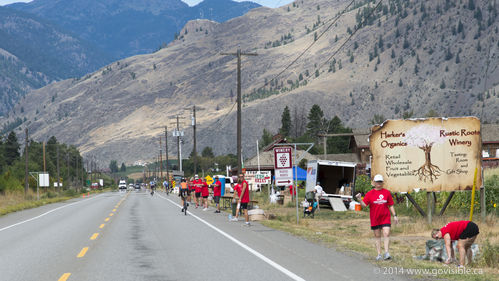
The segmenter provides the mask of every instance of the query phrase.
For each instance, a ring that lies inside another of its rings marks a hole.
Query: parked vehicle
[[[99,183],[92,183],[91,186],[91,190],[99,189],[100,185],[99,187]]]
[[[313,160],[308,162],[307,167],[306,192],[313,191],[317,183],[320,182],[320,186],[324,189],[320,203],[329,203],[329,198],[341,198],[344,204],[348,207],[353,198],[353,194],[354,190],[353,186],[356,178],[356,163],[350,162],[319,160]]]

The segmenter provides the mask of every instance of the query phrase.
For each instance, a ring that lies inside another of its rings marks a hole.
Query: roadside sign
[[[172,187],[175,187],[176,186],[176,182],[174,181],[172,181]]]
[[[213,184],[214,181],[213,178],[208,175],[208,176],[205,177],[207,185],[208,184],[209,185]]]
[[[293,169],[291,168],[287,169],[275,169],[275,180],[276,186],[284,186],[291,185],[293,182]]]
[[[274,167],[276,170],[279,169],[291,169],[292,167],[292,148],[290,147],[277,147],[275,148],[274,149]]]
[[[283,186],[289,185],[293,183],[292,158],[292,147],[274,147],[274,158],[275,178],[275,182],[277,186]]]
[[[47,173],[40,173],[39,176],[39,186],[42,187],[47,187],[51,186],[49,184],[49,174]]]
[[[255,183],[260,184],[270,184],[271,180],[271,172],[269,171],[261,171],[256,174],[255,175]]]

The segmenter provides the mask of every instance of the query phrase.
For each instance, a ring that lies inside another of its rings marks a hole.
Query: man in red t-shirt
[[[399,222],[395,212],[393,198],[389,190],[383,188],[384,181],[382,175],[377,174],[374,178],[374,189],[370,190],[365,196],[363,200],[361,200],[361,193],[357,194],[356,196],[363,208],[364,207],[370,206],[370,214],[371,228],[374,233],[376,244],[377,254],[376,261],[383,259],[387,260],[392,258],[389,253],[389,238],[391,226],[391,221],[390,212],[394,215],[395,224]],[[385,253],[384,257],[381,256],[381,231],[383,232]]]
[[[221,183],[218,176],[215,176],[215,182],[213,185],[213,195],[214,201],[216,205],[216,209],[215,213],[220,213],[220,204],[219,204],[221,196]]]
[[[250,226],[249,220],[248,209],[248,205],[250,201],[250,199],[249,192],[250,194],[248,182],[244,179],[244,174],[240,174],[239,177],[241,180],[241,192],[239,196],[239,202],[241,202],[241,209],[243,210],[245,218],[245,224],[246,226]]]
[[[204,207],[203,211],[207,211],[208,209],[208,204],[209,190],[209,186],[208,186],[205,178],[204,178],[200,181],[202,181],[201,186],[201,195],[203,199],[201,200],[203,201],[202,204]]]
[[[471,247],[479,233],[479,229],[477,225],[471,221],[455,221],[449,223],[440,229],[433,229],[432,234],[432,238],[437,239],[444,239],[448,258],[445,262],[447,264],[451,263],[455,257],[452,245],[452,241],[458,241],[457,247],[459,252],[460,258],[460,266],[465,266],[465,257],[467,256],[469,264],[472,260],[472,254]]]
[[[235,204],[236,208],[235,206],[235,212],[234,216],[229,220],[234,221],[238,221],[240,205],[240,197],[242,190],[242,179],[238,177],[237,184],[233,187],[234,191],[233,196],[233,200],[232,205],[233,203],[233,209]]]

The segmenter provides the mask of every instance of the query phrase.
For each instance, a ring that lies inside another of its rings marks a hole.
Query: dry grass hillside
[[[388,118],[399,118],[405,112],[413,111],[415,116],[424,116],[431,108],[443,116],[478,115],[486,122],[498,122],[499,94],[499,21],[497,4],[493,1],[461,1],[383,0],[377,11],[371,12],[377,1],[356,1],[298,61],[274,80],[271,80],[294,59],[325,30],[351,1],[299,0],[291,4],[275,9],[257,8],[242,16],[223,23],[200,20],[189,22],[180,33],[178,39],[155,53],[131,57],[114,63],[83,77],[55,83],[30,93],[16,108],[23,107],[26,120],[19,128],[29,127],[33,138],[41,140],[54,134],[59,140],[78,145],[87,156],[91,155],[107,163],[111,159],[128,162],[155,157],[159,149],[159,138],[166,124],[171,127],[172,115],[179,114],[189,117],[186,107],[198,106],[199,149],[211,145],[216,153],[235,152],[236,132],[235,127],[236,59],[219,54],[239,49],[258,53],[258,57],[244,57],[242,78],[244,99],[243,142],[245,156],[253,154],[256,139],[260,137],[263,127],[277,131],[283,107],[289,105],[292,112],[307,112],[313,104],[320,104],[328,118],[338,115],[350,127],[366,127],[374,114],[381,114]],[[192,131],[184,118],[186,133],[184,151],[190,152]],[[331,57],[358,27],[359,29],[335,56]],[[169,153],[177,153],[173,142]]]

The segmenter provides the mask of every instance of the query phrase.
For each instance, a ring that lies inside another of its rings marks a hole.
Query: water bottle
[[[228,217],[229,220],[233,219],[232,218],[232,214],[229,214]]]

